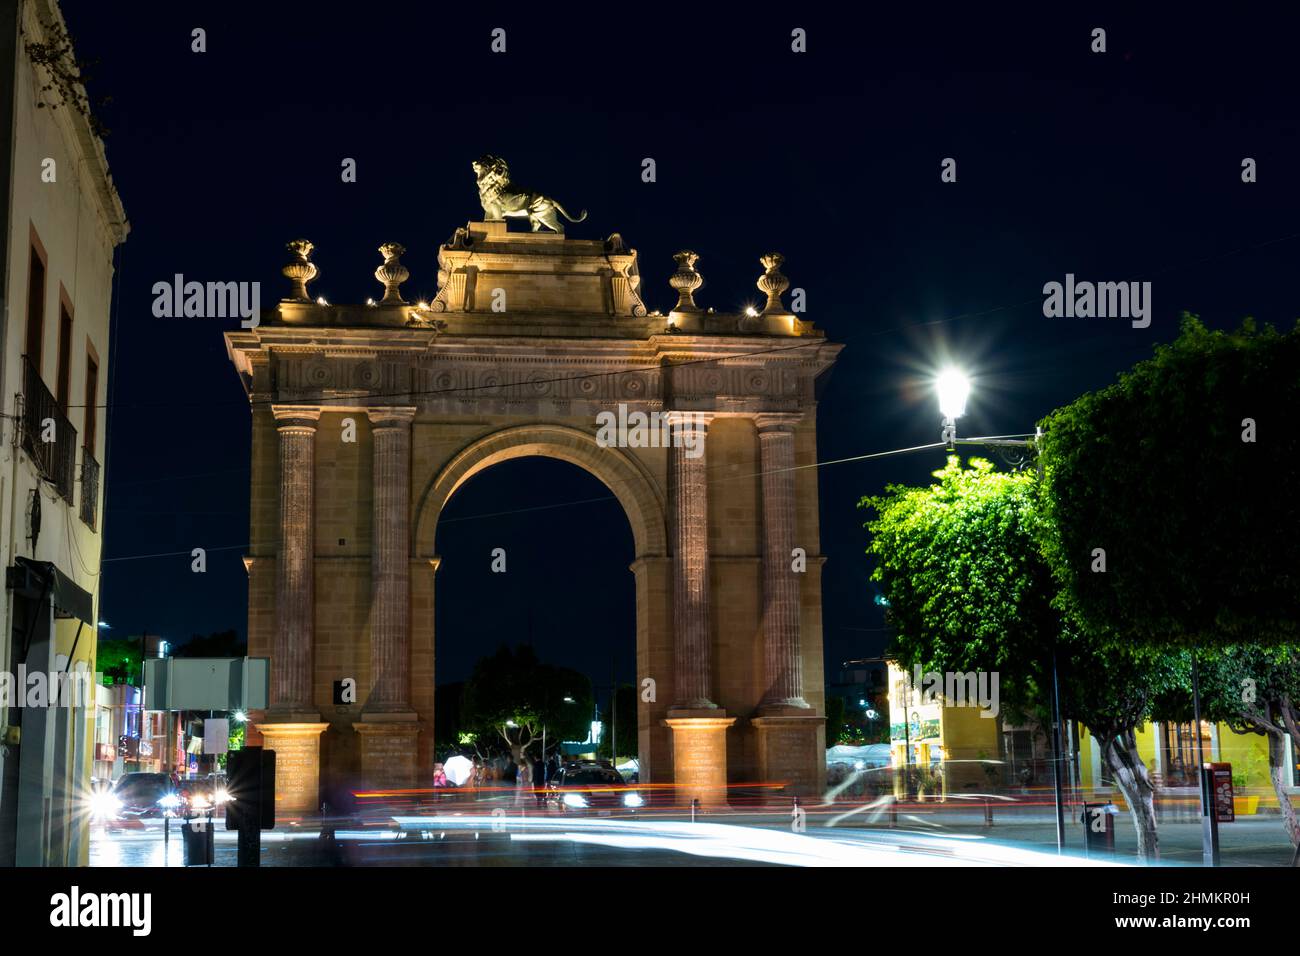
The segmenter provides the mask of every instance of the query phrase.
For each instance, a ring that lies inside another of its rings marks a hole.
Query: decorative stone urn
[[[703,285],[703,278],[694,268],[699,256],[691,250],[685,250],[673,255],[679,269],[669,278],[669,285],[679,293],[679,301],[672,311],[679,312],[700,312],[693,298],[694,292]]]
[[[767,295],[767,302],[762,313],[787,313],[780,298],[789,285],[789,281],[779,270],[785,258],[780,254],[772,252],[761,256],[759,261],[764,267],[766,271],[757,281],[757,288]]]
[[[400,261],[400,257],[406,252],[405,248],[397,243],[389,242],[379,246],[379,252],[384,259],[383,264],[375,270],[375,278],[385,286],[385,293],[380,305],[400,305],[405,303],[401,296],[399,287],[409,276],[409,271]]]
[[[309,260],[315,245],[309,241],[302,238],[287,242],[286,249],[295,257],[282,268],[282,274],[292,282],[290,301],[311,302],[306,285],[318,276],[318,267]]]

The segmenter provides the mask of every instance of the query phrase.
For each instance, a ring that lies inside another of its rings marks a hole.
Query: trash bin
[[[1086,848],[1087,856],[1102,855],[1115,855],[1115,817],[1118,813],[1118,808],[1112,803],[1085,804],[1081,819],[1085,828]]]
[[[186,819],[182,825],[185,866],[212,865],[214,861],[214,832],[213,821],[209,816],[192,820]]]

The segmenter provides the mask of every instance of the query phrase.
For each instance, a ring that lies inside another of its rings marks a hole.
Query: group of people
[[[503,759],[485,760],[475,756],[469,778],[461,785],[467,788],[480,789],[497,786],[497,781],[513,778],[515,785],[515,806],[526,805],[530,800],[541,806],[545,798],[545,783],[560,765],[557,757],[546,762],[530,759],[525,753],[518,762]],[[444,762],[435,762],[433,774],[433,785],[435,789],[447,788],[452,785],[446,773]]]

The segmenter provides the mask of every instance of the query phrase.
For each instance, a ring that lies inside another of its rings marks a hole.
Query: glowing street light
[[[954,420],[965,414],[966,402],[970,392],[970,381],[960,370],[950,367],[940,372],[935,381],[940,410],[946,420]]]
[[[948,367],[941,371],[935,381],[935,387],[939,402],[940,411],[943,416],[942,439],[948,446],[948,450],[954,450],[956,442],[956,419],[965,414],[966,402],[970,392],[970,381],[959,369]]]

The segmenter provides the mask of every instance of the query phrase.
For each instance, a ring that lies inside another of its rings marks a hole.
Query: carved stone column
[[[670,412],[668,416],[672,446],[669,451],[670,514],[673,573],[675,710],[709,710],[718,707],[712,700],[710,597],[707,482],[705,445],[710,414]]]
[[[288,405],[272,407],[279,435],[280,467],[280,515],[279,544],[276,561],[276,624],[271,665],[271,698],[265,721],[256,725],[265,747],[277,753],[276,813],[311,814],[319,810],[320,739],[328,724],[322,722],[313,700],[314,588],[314,445],[320,408]]]
[[[663,723],[671,730],[674,790],[677,803],[685,806],[698,799],[701,806],[725,807],[727,803],[727,730],[736,722],[712,701],[712,634],[710,612],[710,579],[707,470],[705,453],[708,424],[713,414],[672,412],[668,416],[672,446],[669,451],[670,527],[673,566],[674,700]]]
[[[410,702],[411,657],[410,638],[410,487],[411,431],[415,407],[387,407],[368,409],[373,443],[372,594],[370,615],[371,687],[361,719],[352,726],[360,736],[361,774],[368,785],[386,787],[412,786],[417,780],[420,724]]]
[[[313,701],[314,580],[314,445],[320,408],[274,405],[273,409],[279,435],[280,481],[280,521],[277,560],[276,602],[277,618],[271,674],[271,696],[268,718],[272,720],[319,720]]]
[[[766,689],[757,714],[750,722],[755,738],[760,777],[764,782],[783,785],[783,789],[767,791],[771,799],[778,802],[793,795],[804,797],[817,794],[820,782],[819,761],[824,765],[824,721],[804,699],[803,664],[800,629],[801,609],[801,574],[793,569],[792,550],[799,544],[795,539],[795,428],[800,416],[793,414],[759,414],[755,422],[758,435],[762,494],[763,553],[762,629],[764,645],[764,670]]]
[[[373,447],[373,482],[371,644],[371,692],[365,707],[366,715],[382,712],[410,713],[410,650],[409,646],[410,594],[410,479],[411,425],[416,410],[412,407],[388,407],[369,410]]]
[[[790,414],[761,414],[756,417],[762,490],[763,575],[762,619],[766,689],[761,706],[809,707],[803,696],[802,658],[800,636],[800,581],[792,566],[792,552],[795,546],[794,429],[799,416]]]

